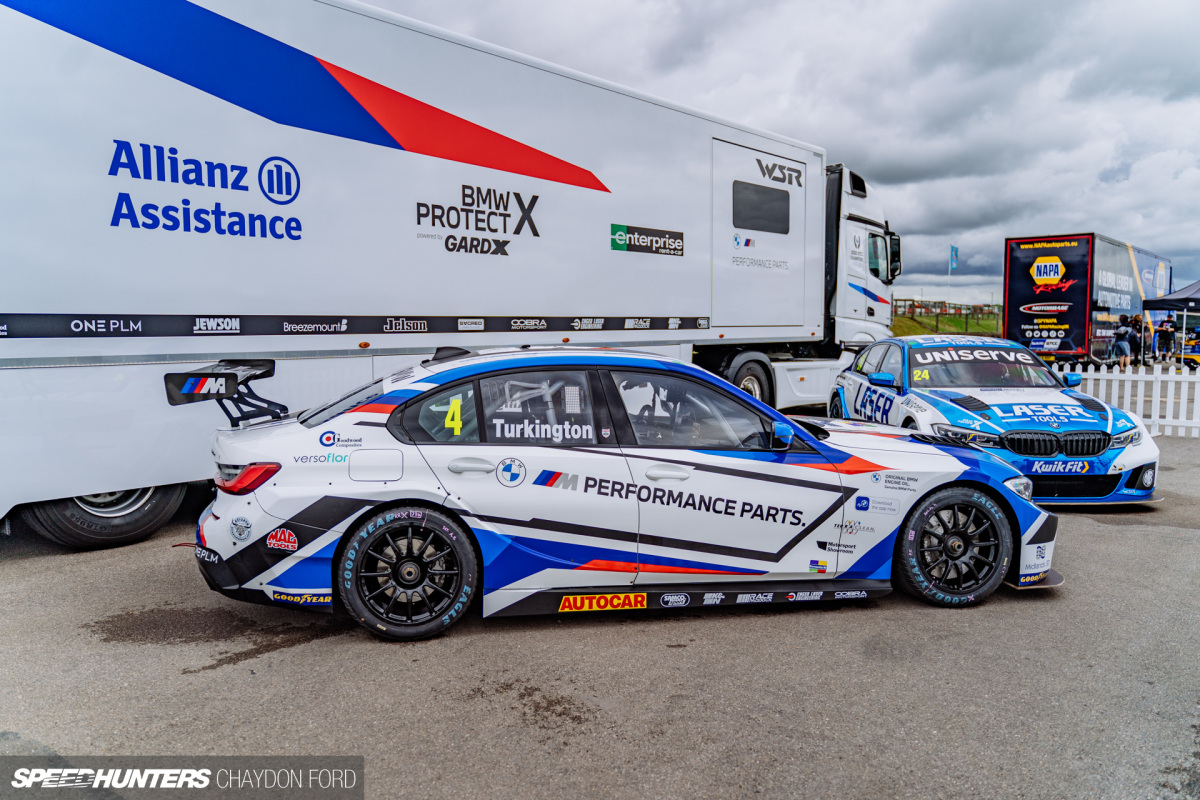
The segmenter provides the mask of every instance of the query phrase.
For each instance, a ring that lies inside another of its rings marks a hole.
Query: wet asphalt
[[[444,637],[414,644],[383,643],[347,621],[315,613],[237,603],[209,590],[198,574],[191,549],[171,544],[191,541],[196,502],[147,542],[116,550],[77,554],[44,541],[18,525],[0,546],[0,755],[35,753],[71,755],[330,754],[366,756],[368,797],[555,798],[1198,798],[1200,789],[1200,439],[1160,438],[1162,504],[1135,509],[1062,513],[1054,565],[1067,579],[1057,591],[1021,592],[1004,588],[977,609],[940,610],[897,594],[875,601],[804,607],[636,612],[482,621],[477,611]]]

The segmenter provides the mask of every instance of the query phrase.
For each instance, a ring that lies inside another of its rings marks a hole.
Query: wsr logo
[[[276,204],[287,205],[294,201],[298,195],[300,188],[300,178],[297,170],[291,162],[281,157],[272,157],[265,160],[260,167],[258,174],[259,187],[265,198]]]

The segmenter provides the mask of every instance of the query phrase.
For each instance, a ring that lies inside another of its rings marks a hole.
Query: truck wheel
[[[354,619],[377,636],[395,640],[414,640],[436,635],[461,620],[477,593],[478,567],[474,548],[465,531],[445,514],[419,507],[401,507],[378,513],[366,520],[352,533],[339,562],[336,578],[343,603]]]
[[[97,549],[128,544],[147,538],[170,519],[180,507],[186,492],[185,483],[89,495],[43,502],[23,507],[20,511],[21,518],[41,535],[61,545],[78,549]]]
[[[840,394],[835,393],[829,400],[827,411],[827,416],[832,419],[845,419],[846,416]]]
[[[758,362],[750,361],[740,367],[736,373],[732,383],[740,389],[756,399],[769,405],[773,405],[770,388],[770,384],[765,370]]]
[[[948,607],[963,607],[977,604],[994,592],[1006,575],[1013,552],[1013,537],[1005,514],[994,499],[980,491],[963,487],[951,487],[934,493],[916,506],[900,530],[895,547],[894,570],[897,582],[904,591],[928,603]]]

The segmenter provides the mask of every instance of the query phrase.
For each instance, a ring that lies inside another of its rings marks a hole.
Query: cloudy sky
[[[1200,276],[1200,1],[1072,0],[907,0],[900,2],[773,0],[463,0],[368,0],[389,10],[725,117],[824,146],[831,163],[842,162],[864,175],[881,193],[892,227],[904,236],[904,275],[896,284],[896,295],[978,302],[1000,298],[1005,236],[1099,232],[1173,259],[1176,289]],[[950,244],[960,247],[960,268],[948,283],[945,277]]]

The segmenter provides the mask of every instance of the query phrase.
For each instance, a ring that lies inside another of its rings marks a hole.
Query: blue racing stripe
[[[399,149],[403,149],[314,57],[266,35],[196,5],[178,0],[2,0],[1,4],[282,125]]]

